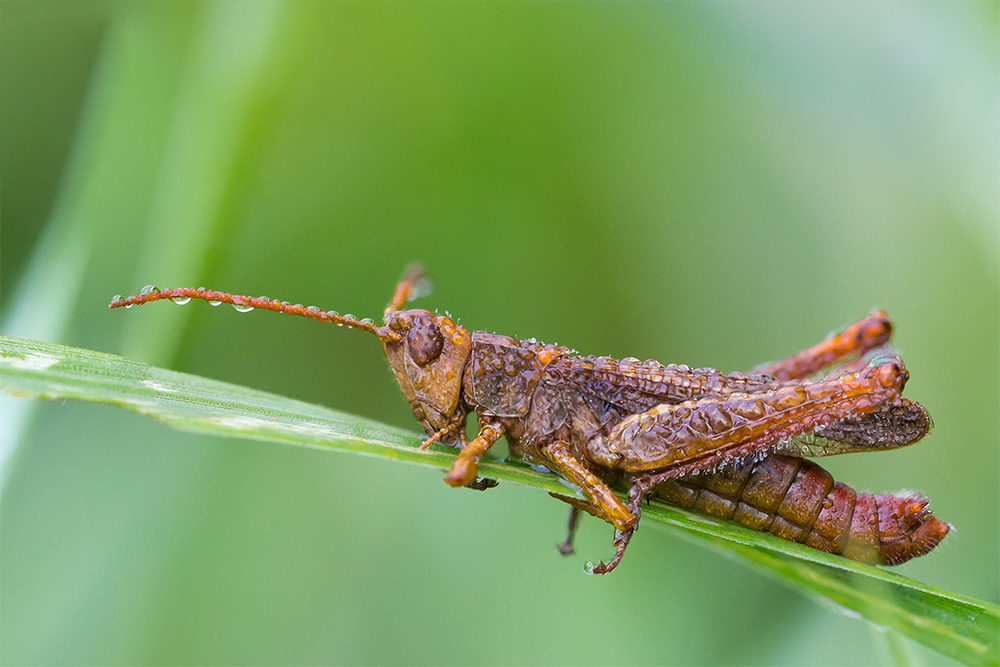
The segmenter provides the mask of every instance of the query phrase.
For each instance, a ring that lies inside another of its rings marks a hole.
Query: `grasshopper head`
[[[448,318],[422,309],[414,309],[403,311],[390,311],[385,313],[385,327],[399,336],[397,341],[382,339],[382,347],[401,390],[410,404],[413,414],[422,423],[429,436],[448,425],[466,411],[460,399],[463,372],[471,351],[471,337],[468,331]],[[454,432],[443,438],[443,442],[454,444],[458,435]]]
[[[464,416],[467,410],[461,400],[462,375],[471,351],[471,336],[466,330],[449,319],[420,309],[402,311],[402,306],[428,288],[419,266],[408,269],[385,313],[385,326],[377,326],[370,318],[358,319],[353,316],[271,299],[238,295],[199,288],[178,288],[161,291],[150,284],[136,296],[125,298],[117,295],[110,304],[110,308],[129,307],[168,298],[181,305],[194,298],[204,300],[213,305],[229,303],[241,312],[259,309],[305,317],[365,331],[378,337],[398,383],[409,403],[414,414],[430,436]],[[456,429],[439,440],[452,445],[458,437]]]

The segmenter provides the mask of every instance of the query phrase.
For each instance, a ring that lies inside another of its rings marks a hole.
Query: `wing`
[[[933,423],[926,409],[920,403],[903,398],[896,401],[884,404],[872,412],[848,417],[816,430],[795,437],[774,450],[796,456],[827,456],[855,452],[894,449],[912,444],[924,438],[933,429]]]
[[[682,475],[697,470],[709,470],[726,461],[747,457],[760,457],[777,452],[801,455],[804,451],[788,451],[782,448],[796,438],[819,431],[825,438],[825,429],[836,423],[879,410],[884,405],[897,402],[908,375],[900,361],[892,360],[857,373],[850,373],[833,380],[812,383],[802,382],[783,383],[774,389],[707,398],[676,404],[662,404],[624,419],[607,438],[606,452],[590,452],[609,467],[619,467],[631,473],[672,470],[671,476]],[[845,438],[847,449],[814,452],[810,455],[824,455],[870,448],[849,427],[843,426],[832,435]]]
[[[659,404],[675,404],[699,398],[722,396],[737,392],[765,391],[780,385],[771,377],[766,375],[737,373],[727,374],[712,368],[694,368],[681,364],[664,365],[652,359],[641,362],[634,358],[616,359],[609,357],[567,357],[556,360],[547,370],[551,380],[565,383],[574,387],[591,403],[606,412],[608,407],[613,407],[625,414],[643,412]]]

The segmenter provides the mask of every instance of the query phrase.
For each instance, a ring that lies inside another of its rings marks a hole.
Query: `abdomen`
[[[782,538],[865,563],[895,565],[932,551],[948,532],[950,526],[933,517],[925,497],[910,492],[888,495],[857,493],[850,487],[834,480],[827,471],[807,460],[783,455],[771,455],[759,462],[736,463],[719,472],[696,475],[665,483],[657,491],[657,495],[673,504],[739,523],[752,529],[769,532]]]

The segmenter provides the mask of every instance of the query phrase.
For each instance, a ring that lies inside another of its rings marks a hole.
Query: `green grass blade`
[[[436,447],[424,452],[416,448],[421,438],[411,433],[359,417],[230,384],[152,367],[113,355],[20,338],[0,337],[0,387],[5,393],[26,398],[74,399],[120,405],[184,430],[312,447],[344,450],[402,460],[443,469],[450,467],[455,451]],[[746,559],[754,567],[817,600],[835,606],[844,613],[869,620],[878,627],[890,628],[966,664],[997,664],[1000,659],[1000,610],[994,605],[941,591],[898,575],[656,502],[643,511],[643,525],[662,524],[686,537]],[[565,492],[565,488],[554,475],[538,472],[521,463],[485,458],[480,467],[484,475],[549,491]]]

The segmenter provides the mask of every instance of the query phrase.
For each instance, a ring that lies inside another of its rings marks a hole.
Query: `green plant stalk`
[[[4,393],[24,398],[73,399],[118,405],[152,417],[181,430],[359,453],[449,469],[454,458],[454,450],[435,446],[424,452],[418,449],[421,438],[409,432],[352,415],[239,386],[153,367],[114,355],[33,340],[2,336],[0,340],[0,388]],[[751,566],[821,602],[833,604],[845,614],[864,618],[879,627],[890,628],[965,664],[997,664],[1000,660],[1000,607],[943,591],[886,571],[654,501],[643,513],[644,525],[659,524],[691,540],[743,557]],[[565,494],[566,488],[555,475],[537,471],[518,461],[503,461],[486,456],[479,465],[483,476]]]

